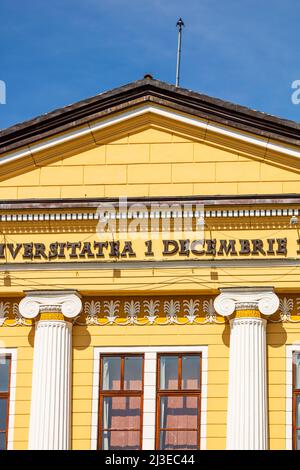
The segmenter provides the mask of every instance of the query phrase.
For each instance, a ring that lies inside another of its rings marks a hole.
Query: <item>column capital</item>
[[[27,319],[34,319],[40,314],[46,314],[47,312],[56,313],[62,317],[65,317],[69,319],[73,319],[79,315],[82,309],[82,303],[80,294],[74,290],[39,290],[35,291],[29,291],[25,292],[26,296],[19,302],[19,309],[20,315]]]
[[[275,293],[273,287],[247,287],[243,288],[220,288],[221,293],[214,301],[214,308],[219,315],[226,317],[231,315],[236,311],[246,311],[252,311],[254,316],[255,316],[254,312],[260,313],[267,316],[274,314],[277,310],[279,306],[279,298]]]

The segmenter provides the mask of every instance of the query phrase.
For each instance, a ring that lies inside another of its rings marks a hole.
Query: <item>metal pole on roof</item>
[[[176,76],[176,87],[178,87],[180,83],[180,72],[181,54],[182,34],[182,29],[184,25],[182,18],[179,18],[178,22],[177,22],[176,26],[178,29],[178,42],[177,57]]]

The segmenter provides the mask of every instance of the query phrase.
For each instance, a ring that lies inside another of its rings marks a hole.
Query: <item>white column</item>
[[[35,333],[32,390],[29,437],[29,449],[36,450],[65,450],[70,449],[71,388],[72,342],[72,324],[70,320],[78,316],[82,308],[82,303],[77,293],[68,291],[60,291],[46,292],[37,291],[29,293],[19,304],[20,314],[26,318],[37,318]]]
[[[214,305],[217,312],[224,316],[231,316],[235,311],[235,317],[230,320],[230,349],[229,372],[227,429],[227,449],[242,450],[266,450],[268,446],[268,421],[267,398],[267,372],[266,349],[266,328],[267,320],[260,315],[268,316],[275,313],[279,305],[279,299],[271,288],[247,288],[243,289],[221,289],[221,293],[215,300]]]

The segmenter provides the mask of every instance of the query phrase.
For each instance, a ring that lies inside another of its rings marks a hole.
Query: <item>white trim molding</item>
[[[292,417],[293,412],[292,408],[293,396],[293,352],[300,352],[300,341],[298,344],[286,345],[286,413],[285,411],[286,417],[286,450],[292,450],[293,446],[293,437],[292,433],[293,433],[292,425],[293,415]]]
[[[192,207],[188,213],[181,210],[165,212],[162,210],[151,211],[147,212],[143,211],[137,211],[133,213],[129,210],[125,212],[118,212],[117,207],[113,212],[107,211],[105,214],[106,220],[123,219],[129,220],[134,219],[179,219],[177,218],[189,219],[193,218],[197,219],[201,216],[207,218],[238,218],[261,217],[288,217],[300,215],[300,209],[287,207],[287,208],[268,209],[267,207],[263,209],[232,209],[204,210],[202,214]],[[98,220],[100,217],[97,209],[86,212],[33,213],[22,213],[18,214],[6,212],[0,215],[0,222],[10,223],[17,222],[33,222],[56,221],[75,221]],[[222,207],[222,200],[218,206]],[[99,205],[101,208],[101,201]],[[208,201],[207,206],[210,205]]]
[[[185,353],[198,352],[202,352],[201,385],[201,409],[200,450],[206,450],[206,444],[207,399],[208,346],[134,346],[130,347],[94,347],[94,354],[92,412],[91,435],[91,450],[97,450],[98,424],[99,394],[100,366],[100,360],[101,354],[120,353],[144,353],[144,386],[143,421],[143,431],[142,450],[155,450],[155,426],[156,404],[156,382],[157,360],[157,354],[164,352],[168,353],[179,352]]]
[[[0,348],[0,355],[10,355],[11,357],[10,385],[9,396],[10,396],[9,401],[9,410],[8,431],[7,446],[7,450],[13,450],[14,438],[14,429],[15,413],[16,391],[17,367],[17,348]]]
[[[68,132],[59,137],[55,137],[45,140],[40,143],[30,145],[25,149],[15,151],[1,158],[0,166],[27,156],[31,157],[36,153],[89,134],[93,137],[93,132],[102,130],[108,127],[145,114],[150,113],[199,128],[239,140],[264,149],[278,152],[293,157],[300,158],[300,151],[292,149],[290,147],[280,144],[271,143],[268,138],[262,138],[255,135],[250,135],[240,131],[232,129],[193,117],[189,117],[183,114],[174,111],[170,111],[166,109],[152,104],[139,107],[107,118],[93,124],[89,124],[76,130]]]

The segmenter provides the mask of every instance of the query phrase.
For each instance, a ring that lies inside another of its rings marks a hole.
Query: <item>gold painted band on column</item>
[[[259,310],[257,309],[249,309],[245,310],[236,310],[235,317],[236,318],[251,317],[260,318],[261,316],[261,314]]]
[[[65,321],[64,315],[62,313],[56,312],[42,312],[40,315],[40,320],[56,320]]]

